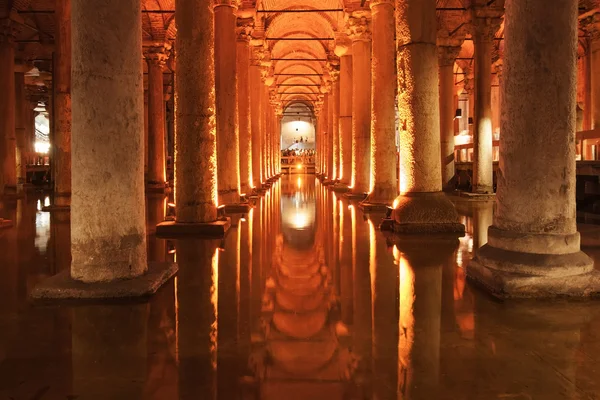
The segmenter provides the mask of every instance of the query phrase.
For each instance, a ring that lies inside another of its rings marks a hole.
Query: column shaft
[[[359,194],[368,193],[370,189],[370,151],[371,141],[370,139],[371,127],[371,40],[369,34],[364,34],[357,37],[351,35],[352,43],[353,65],[352,126],[352,149],[353,169],[352,176],[353,178],[351,186],[353,192]]]
[[[592,112],[592,126],[594,130],[600,128],[600,74],[597,72],[600,71],[600,34],[596,33],[592,38],[590,47],[591,57],[591,90]]]
[[[15,77],[15,131],[17,151],[16,159],[17,163],[17,184],[24,184],[26,181],[26,156],[27,158],[26,143],[25,110],[26,103],[25,98],[25,81],[24,72],[16,72]]]
[[[491,95],[491,83],[492,41],[495,30],[488,26],[475,27],[474,41],[475,53],[475,114],[473,142],[473,176],[472,191],[476,193],[493,193],[492,122]]]
[[[396,82],[395,51],[394,29],[395,24],[394,11],[394,3],[390,0],[371,1],[372,29],[372,43],[371,106],[372,120],[371,125],[370,186],[368,202],[390,205],[398,195],[396,173],[395,118],[395,87],[389,82]]]
[[[0,179],[0,195],[4,193],[15,193],[17,181],[16,172],[16,148],[15,125],[15,95],[14,50],[14,30],[13,22],[9,20],[0,20],[0,28],[4,31],[0,33],[0,147],[0,159],[2,166],[2,173]]]
[[[328,99],[328,115],[327,138],[327,151],[326,155],[327,159],[327,172],[328,180],[335,180],[334,158],[334,154],[335,150],[334,145],[335,141],[334,140],[334,112],[335,96],[333,92],[333,83],[331,90],[327,97]]]
[[[239,203],[239,185],[240,181],[239,172],[239,131],[236,122],[237,92],[236,71],[236,22],[235,7],[231,4],[220,4],[214,8],[215,28],[215,46],[214,55],[216,68],[215,73],[216,110],[217,124],[217,153],[218,175],[219,204],[226,204]]]
[[[342,183],[349,186],[351,184],[352,170],[352,91],[353,85],[352,81],[353,75],[352,62],[352,55],[345,55],[340,58],[340,125],[340,162],[342,167],[341,178]]]
[[[139,276],[146,272],[146,231],[144,202],[143,151],[143,87],[141,21],[141,8],[138,0],[107,1],[103,0],[72,0],[73,56],[72,84],[73,110],[73,130],[72,145],[73,155],[71,214],[71,250],[72,254],[71,277],[85,282],[109,281]]]
[[[328,164],[329,138],[328,132],[329,122],[329,94],[325,94],[322,112],[321,132],[322,138],[322,155],[321,160],[324,176],[329,176]]]
[[[217,180],[215,109],[213,42],[213,13],[211,4],[202,0],[176,0],[177,44],[177,73],[175,83],[175,107],[176,113],[175,146],[175,195],[177,214],[177,222],[211,222],[216,220]]]
[[[332,120],[332,156],[333,174],[332,179],[339,179],[341,174],[340,171],[340,151],[339,128],[340,102],[340,90],[339,73],[338,73],[332,84],[332,97],[333,101]]]
[[[166,180],[165,141],[165,112],[163,68],[166,60],[166,54],[162,52],[151,52],[146,57],[148,64],[148,162],[148,173],[147,180],[148,184],[164,189]]]
[[[238,35],[237,44],[237,87],[239,139],[240,181],[240,187],[241,193],[248,193],[253,184],[252,173],[252,153],[253,149],[252,145],[251,122],[250,89],[249,83],[250,63],[250,58],[249,37]]]
[[[587,50],[584,56],[583,63],[583,74],[584,80],[583,84],[584,88],[584,100],[583,105],[584,111],[583,126],[583,130],[592,130],[592,121],[593,117],[592,108],[592,89],[591,85],[592,81],[592,65],[591,46],[591,42],[588,38],[587,43]]]
[[[54,205],[61,207],[69,206],[71,193],[71,126],[72,122],[71,101],[71,59],[72,55],[71,42],[71,0],[56,1],[55,13],[56,33],[55,41],[54,80],[53,84],[54,90],[54,102],[53,106],[55,119],[54,126],[54,140],[52,144],[54,151],[53,165],[54,169]]]
[[[252,64],[250,67],[250,95],[251,117],[252,151],[252,169],[253,183],[255,188],[259,188],[263,181],[262,160],[262,138],[263,134],[261,128],[261,117],[262,113],[261,108],[261,77],[260,68],[256,60],[252,60]]]

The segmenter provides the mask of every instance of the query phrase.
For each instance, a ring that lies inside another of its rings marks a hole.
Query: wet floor
[[[180,273],[148,302],[104,305],[33,306],[27,302],[28,293],[44,278],[69,268],[69,225],[39,211],[47,200],[43,195],[3,205],[0,216],[14,220],[15,227],[0,232],[0,399],[284,399],[600,399],[600,302],[497,302],[466,282],[464,268],[474,249],[484,244],[493,212],[492,204],[463,202],[456,204],[469,233],[464,238],[432,237],[424,239],[386,236],[376,228],[382,216],[366,216],[356,207],[321,186],[312,176],[283,176],[249,214],[234,217],[234,226],[224,240],[161,241],[153,236],[152,229],[169,210],[168,200],[149,197],[147,204],[149,261],[177,260]],[[600,262],[600,252],[588,252]]]

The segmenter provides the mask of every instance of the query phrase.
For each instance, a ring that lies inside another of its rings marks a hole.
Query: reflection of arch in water
[[[308,249],[315,243],[316,228],[315,224],[316,218],[316,207],[314,178],[303,175],[297,176],[292,176],[288,175],[281,182],[281,206],[282,225],[281,225],[284,241],[290,246],[299,249]]]

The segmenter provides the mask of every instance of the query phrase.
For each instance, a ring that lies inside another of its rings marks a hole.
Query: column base
[[[335,183],[331,189],[335,192],[340,193],[345,193],[349,191],[350,190],[348,186],[348,185],[345,184],[340,182]]]
[[[257,198],[264,195],[266,192],[268,190],[261,185],[252,189],[252,193],[250,194],[249,198]]]
[[[482,185],[478,185],[480,186],[473,186],[472,188],[472,192],[470,193],[477,195],[493,195],[494,191],[492,186]]]
[[[246,202],[244,203],[227,204],[219,207],[218,210],[219,213],[230,214],[241,214],[249,212],[252,207],[251,203]]]
[[[501,298],[542,298],[565,297],[600,297],[600,271],[594,269],[592,260],[584,253],[580,251],[572,254],[538,254],[515,252],[496,248],[487,244],[478,250],[475,257],[467,266],[467,277],[476,284],[482,287],[496,297]]]
[[[5,219],[1,218],[0,219],[0,229],[2,229],[9,228],[13,226],[13,222],[10,220]]]
[[[339,182],[337,180],[333,180],[325,179],[322,183],[323,186],[333,186]]]
[[[394,209],[392,212],[392,219],[394,222],[394,232],[401,233],[455,233],[463,236],[465,232],[465,226],[459,222],[459,217],[453,204],[442,192],[432,192],[430,193],[409,193],[401,195],[394,200]]]
[[[166,221],[157,225],[156,230],[156,236],[162,238],[174,238],[190,236],[212,238],[223,238],[231,226],[231,222],[229,218],[225,218],[211,222],[199,223],[185,223],[174,221]]]
[[[145,191],[148,193],[165,193],[169,191],[169,183],[167,182],[146,182],[145,187]]]
[[[176,274],[178,268],[176,263],[149,263],[147,274],[131,279],[116,280],[111,282],[85,283],[72,279],[69,269],[45,280],[32,291],[30,298],[36,302],[41,302],[79,300],[83,301],[137,298],[144,298],[152,295],[165,283]]]
[[[351,191],[351,188],[350,191],[346,192],[343,196],[348,199],[351,200],[365,200],[368,195],[367,193],[355,192]]]
[[[388,205],[384,203],[374,203],[370,202],[368,198],[367,199],[359,203],[359,207],[363,212],[370,213],[386,213],[388,209]]]
[[[70,205],[49,205],[51,206],[46,206],[42,207],[42,211],[45,212],[63,212],[67,213],[70,212]]]
[[[496,196],[496,194],[492,193],[476,193],[464,191],[456,191],[448,193],[468,200],[477,201],[484,201],[495,200]]]

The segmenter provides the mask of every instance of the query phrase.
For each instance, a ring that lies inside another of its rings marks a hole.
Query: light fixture
[[[462,109],[458,108],[457,108],[455,112],[455,119],[461,119],[462,117]]]
[[[44,103],[40,101],[36,107],[35,106],[34,111],[39,112],[45,112],[46,110],[45,104]]]

